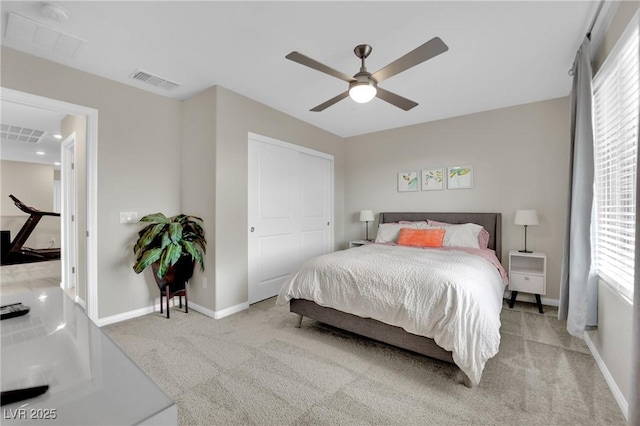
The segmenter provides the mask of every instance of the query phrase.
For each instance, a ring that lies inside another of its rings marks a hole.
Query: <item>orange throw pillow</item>
[[[420,229],[402,228],[399,233],[398,242],[399,245],[422,247],[442,247],[445,231],[444,229]]]

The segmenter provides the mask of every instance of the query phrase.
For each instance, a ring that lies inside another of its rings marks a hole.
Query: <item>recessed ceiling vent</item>
[[[147,84],[167,90],[171,90],[181,85],[179,84],[158,76],[141,70],[137,70],[129,76],[132,78],[141,81]]]
[[[0,136],[2,139],[11,140],[22,142],[38,143],[45,132],[41,130],[20,127],[11,125],[1,124],[0,127]]]
[[[66,34],[53,28],[46,26],[28,18],[9,12],[8,14],[6,31],[5,35],[7,39],[14,40],[41,49],[72,57],[77,53],[80,47],[84,44],[84,40],[72,35]]]

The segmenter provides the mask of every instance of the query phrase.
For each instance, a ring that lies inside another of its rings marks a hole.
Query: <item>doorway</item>
[[[71,297],[82,304],[82,296],[77,289],[77,267],[78,263],[77,248],[77,242],[78,234],[76,217],[78,216],[77,207],[77,191],[75,167],[76,158],[75,154],[76,134],[74,132],[65,139],[61,145],[61,172],[62,190],[61,217],[62,227],[61,231],[62,239],[62,251],[61,255],[62,265],[62,279],[61,286],[64,291]]]
[[[79,267],[84,267],[85,272],[83,282],[76,282],[76,302],[85,308],[87,314],[94,322],[98,322],[98,305],[97,248],[97,167],[98,111],[87,107],[6,88],[0,88],[0,100],[45,110],[60,111],[72,115],[83,117],[86,121],[86,155],[81,158],[76,158],[75,165],[80,161],[84,162],[86,170],[85,184],[86,208],[76,214],[84,215],[87,225],[81,230],[76,230],[77,236],[86,239],[86,262],[82,265],[76,265],[76,275]],[[61,246],[62,257],[66,255],[67,246]],[[74,257],[78,257],[77,250]]]

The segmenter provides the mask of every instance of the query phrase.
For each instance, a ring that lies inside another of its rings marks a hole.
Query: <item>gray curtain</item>
[[[560,301],[558,316],[560,320],[567,320],[567,330],[573,335],[582,339],[587,326],[595,326],[597,319],[597,277],[591,270],[591,240],[594,170],[594,160],[592,110],[592,75],[590,45],[590,40],[587,35],[578,51],[573,68],[573,86],[571,94],[571,132],[570,185],[561,276]]]

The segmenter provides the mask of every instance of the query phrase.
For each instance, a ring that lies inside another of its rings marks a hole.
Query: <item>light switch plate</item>
[[[138,216],[138,212],[120,212],[120,223],[136,223],[139,221]]]

